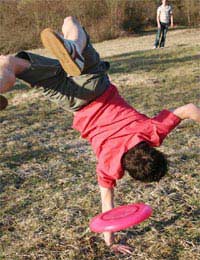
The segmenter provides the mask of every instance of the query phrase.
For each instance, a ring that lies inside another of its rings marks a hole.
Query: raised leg
[[[87,38],[85,33],[83,29],[79,23],[75,18],[71,17],[66,17],[64,21],[62,28],[63,36],[49,28],[45,29],[41,32],[41,39],[44,46],[46,48],[58,59],[61,65],[67,74],[71,76],[79,76],[82,72],[84,68],[84,57],[82,56],[82,52],[85,47],[87,42]]]
[[[65,18],[62,27],[62,32],[64,36],[65,39],[73,41],[78,47],[81,53],[83,53],[82,52],[86,45],[87,40],[86,35],[82,27],[79,23],[76,18],[70,16]]]
[[[30,67],[30,63],[26,60],[15,57],[10,55],[6,56],[1,55],[0,58],[0,93],[2,93],[6,92],[11,88],[12,88],[15,83],[16,79],[16,76],[24,71]]]

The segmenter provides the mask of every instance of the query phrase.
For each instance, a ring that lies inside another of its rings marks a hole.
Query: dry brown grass
[[[147,221],[135,227],[118,233],[117,237],[119,241],[125,241],[134,247],[133,256],[122,256],[111,253],[102,240],[100,236],[90,232],[88,225],[90,218],[100,212],[100,200],[95,173],[95,159],[90,146],[71,128],[72,116],[25,86],[18,82],[16,88],[7,94],[10,105],[0,116],[0,204],[0,259],[11,260],[36,260],[75,259],[100,260],[105,259],[114,260],[118,259],[157,260],[167,259],[172,260],[197,260],[200,254],[199,187],[200,136],[199,125],[189,121],[183,122],[166,140],[160,149],[168,154],[170,162],[169,175],[158,184],[151,184],[145,185],[133,182],[126,176],[120,181],[116,190],[116,205],[137,202],[145,202],[151,205],[154,211],[152,217]],[[177,106],[190,101],[200,105],[199,84],[199,30],[185,30],[168,33],[167,48],[162,50],[151,50],[153,43],[154,35],[133,38],[133,37],[95,44],[102,56],[107,58],[111,63],[110,75],[114,84],[119,86],[120,93],[135,107],[150,116],[156,113],[164,107],[168,108]]]

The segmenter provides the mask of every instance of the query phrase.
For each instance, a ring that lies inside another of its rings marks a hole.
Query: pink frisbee
[[[107,231],[112,232],[114,232],[122,230],[136,225],[142,222],[151,216],[152,212],[152,210],[150,206],[145,204],[139,203],[137,204],[133,204],[125,205],[114,208],[113,209],[100,214],[91,219],[90,224],[90,228],[93,232],[97,232],[99,233]]]

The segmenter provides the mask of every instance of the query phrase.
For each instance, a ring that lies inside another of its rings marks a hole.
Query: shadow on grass
[[[156,34],[157,30],[157,27],[153,27],[155,28],[152,28],[148,30],[143,31],[140,33],[138,34],[141,36],[146,35],[150,35],[154,34],[152,35]],[[169,31],[168,33],[171,31],[175,31],[179,30],[178,31],[187,29],[191,29],[190,27],[186,26],[179,26],[175,27],[172,27],[174,28],[169,27]],[[194,27],[191,28],[194,29]]]
[[[38,159],[41,161],[47,161],[49,156],[52,152],[58,152],[57,149],[51,148],[49,149],[43,149],[39,150],[29,151],[23,153],[17,154],[10,156],[0,157],[0,163],[3,162],[6,167],[10,169],[14,169],[20,166],[21,165],[36,159]],[[13,175],[7,174],[2,174],[0,177],[0,194],[4,192],[7,187],[13,184],[15,188],[19,189],[22,184],[24,183],[25,179],[25,177],[20,176],[17,174],[11,174]]]
[[[15,175],[10,176],[10,175],[5,174],[0,176],[0,194],[4,192],[5,191],[7,187],[12,185],[17,189],[19,189],[23,183],[24,183],[25,179],[19,176]]]
[[[8,168],[12,169],[17,167],[28,162],[29,162],[34,159],[38,159],[41,161],[47,161],[50,155],[51,154],[60,152],[56,149],[51,147],[47,149],[36,150],[32,151],[26,151],[26,152],[3,157],[2,155],[0,158],[0,162],[2,162],[7,165]]]
[[[183,63],[188,62],[197,61],[200,59],[200,55],[187,56],[174,58],[169,58],[174,54],[163,53],[165,54],[161,56],[161,52],[145,57],[145,53],[149,53],[148,49],[147,51],[138,51],[130,53],[125,53],[121,55],[117,55],[112,57],[113,58],[109,61],[111,64],[111,68],[109,72],[109,74],[121,73],[127,72],[126,73],[138,71],[142,70],[146,72],[149,72],[155,69],[159,69],[159,71],[163,71],[171,67],[175,67],[177,63]],[[176,55],[177,57],[177,52]]]
[[[31,88],[32,87],[28,87],[30,86],[24,82],[17,79],[16,83],[12,89],[13,90],[30,90]]]
[[[127,231],[126,235],[123,238],[120,242],[126,244],[126,241],[136,236],[140,236],[144,235],[148,232],[152,230],[153,227],[155,229],[160,232],[159,233],[163,232],[165,228],[174,224],[175,224],[176,221],[183,217],[183,213],[179,213],[174,216],[168,219],[163,221],[164,220],[157,221],[153,221],[151,225],[145,227],[141,230],[135,230]],[[199,208],[195,210],[191,210],[189,213],[188,211],[184,213],[185,217],[186,215],[189,220],[190,217],[192,222],[193,221],[198,220],[200,212]]]
[[[136,230],[128,231],[127,234],[122,242],[125,243],[126,241],[134,236],[141,236],[150,231],[151,231],[152,227],[160,232],[166,227],[171,225],[175,223],[182,215],[183,214],[179,213],[177,214],[169,219],[168,219],[164,221],[152,221],[154,222],[150,225],[146,227],[139,231]]]

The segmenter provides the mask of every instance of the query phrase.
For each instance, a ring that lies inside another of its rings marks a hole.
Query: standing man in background
[[[162,0],[162,5],[159,6],[157,10],[157,22],[158,30],[156,36],[155,45],[154,43],[154,48],[156,48],[161,47],[159,48],[164,48],[165,44],[166,36],[170,22],[171,22],[171,27],[173,27],[173,18],[172,7],[169,5],[167,0]]]

